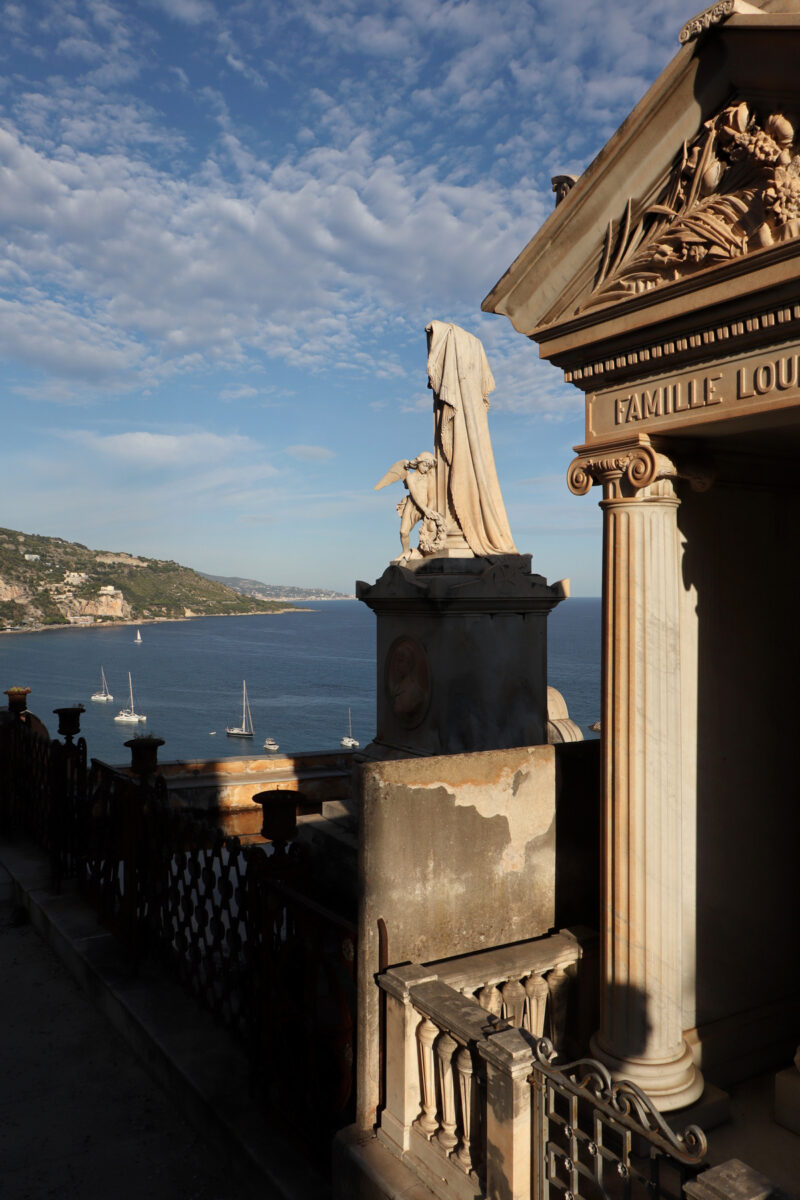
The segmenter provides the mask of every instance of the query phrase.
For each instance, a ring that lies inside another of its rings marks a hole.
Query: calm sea
[[[67,629],[0,636],[0,691],[16,684],[30,686],[29,706],[55,734],[58,725],[52,709],[81,702],[86,708],[81,727],[90,755],[111,762],[127,762],[129,754],[123,744],[137,731],[163,737],[162,760],[257,753],[267,735],[275,738],[284,752],[335,748],[347,729],[348,709],[352,710],[353,734],[364,746],[375,733],[375,615],[355,600],[309,604],[310,611],[271,616],[217,617],[141,626],[142,644],[136,645],[134,627]],[[599,718],[600,600],[568,599],[549,618],[549,682],[565,695],[572,718],[584,728]],[[240,724],[242,681],[246,678],[255,731],[253,741],[227,738],[224,726]],[[147,714],[147,724],[120,726],[112,718],[127,701],[129,670],[132,675],[136,709]],[[99,688],[102,665],[115,703],[92,703],[89,696]]]

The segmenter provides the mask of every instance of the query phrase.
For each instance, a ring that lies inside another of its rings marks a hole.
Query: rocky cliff
[[[94,551],[81,544],[61,539],[0,528],[0,631],[53,625],[182,618],[186,616],[229,615],[238,613],[283,611],[290,606],[244,596],[175,562],[138,557],[121,551]]]

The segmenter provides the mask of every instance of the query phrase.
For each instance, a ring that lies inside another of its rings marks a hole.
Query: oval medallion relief
[[[391,645],[386,656],[384,683],[391,710],[400,724],[409,729],[419,725],[427,712],[430,700],[430,676],[427,657],[421,644],[412,638],[405,636],[396,639]]]

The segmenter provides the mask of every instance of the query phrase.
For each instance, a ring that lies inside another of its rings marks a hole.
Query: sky
[[[680,26],[703,6],[699,0],[280,0],[0,0],[0,395],[4,416],[4,472],[0,525],[178,562],[211,573],[352,593],[356,578],[373,582],[399,550],[400,483],[375,493],[374,485],[395,461],[432,449],[432,393],[427,389],[425,325],[433,319],[455,322],[482,339],[497,385],[488,416],[498,472],[516,546],[549,581],[570,577],[574,596],[600,594],[601,522],[597,493],[573,498],[564,482],[573,447],[583,441],[583,396],[503,317],[479,312],[482,300],[554,207],[551,176],[583,171],[677,50]]]

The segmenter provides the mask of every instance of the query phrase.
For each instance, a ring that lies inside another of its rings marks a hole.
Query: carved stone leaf
[[[800,234],[800,150],[793,121],[780,113],[772,113],[761,123],[746,101],[726,108],[705,124],[689,147],[685,144],[662,193],[633,225],[630,199],[616,228],[610,225],[593,292],[581,308],[586,309],[617,302],[686,277]]]

